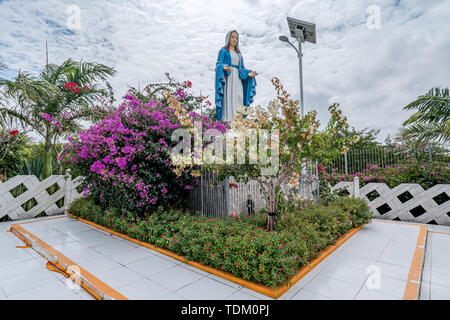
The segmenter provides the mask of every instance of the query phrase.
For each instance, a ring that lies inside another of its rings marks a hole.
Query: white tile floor
[[[72,300],[93,300],[93,297],[80,288],[73,288],[66,278],[60,274],[48,270],[45,266],[46,260],[30,248],[16,248],[17,244],[21,246],[25,244],[11,233],[6,233],[11,223],[7,223],[0,223],[0,300]],[[49,232],[49,238],[55,236],[56,233]]]
[[[270,299],[268,297],[159,253],[114,236],[83,223],[64,217],[64,218],[23,225],[26,229],[33,233],[117,291],[130,299],[217,299],[221,300]],[[317,266],[283,295],[278,299],[402,299],[419,231],[418,225],[383,223],[375,221],[362,229]],[[86,292],[69,288],[64,277],[45,268],[45,260],[31,249],[18,249],[14,246],[24,244],[13,235],[5,232],[8,228],[8,223],[1,223],[0,228],[0,299],[93,299]],[[421,295],[421,299],[450,299],[450,255],[444,254],[450,245],[450,235],[444,235],[429,233],[428,238]],[[380,273],[379,283],[368,281],[368,267]],[[379,284],[378,289],[370,289],[370,284]],[[450,230],[440,227],[440,230]]]

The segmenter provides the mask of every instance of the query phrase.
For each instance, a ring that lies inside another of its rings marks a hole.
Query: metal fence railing
[[[428,147],[415,150],[400,151],[390,148],[384,148],[366,149],[354,150],[350,149],[347,153],[333,160],[332,163],[325,166],[329,173],[333,168],[338,173],[354,174],[362,171],[367,168],[367,165],[376,165],[380,167],[393,166],[397,165],[409,159],[415,159],[423,163],[434,161],[446,163],[450,163],[450,154],[434,152],[430,146]]]
[[[205,172],[202,176],[199,182],[189,193],[187,201],[187,206],[195,212],[211,217],[218,218],[226,216],[227,209],[225,193],[226,183],[223,181],[217,181],[219,175],[209,172]],[[246,205],[247,199],[251,198],[254,203],[255,212],[267,207],[267,202],[263,194],[257,181],[251,180],[247,183],[241,183],[237,182],[231,177],[228,182],[234,186],[230,188],[230,211],[239,214],[247,212]],[[302,176],[297,187],[292,188],[285,184],[281,186],[283,193],[287,196],[296,196],[309,199],[313,198],[318,200],[319,194],[319,187],[317,165],[317,161],[306,165]]]

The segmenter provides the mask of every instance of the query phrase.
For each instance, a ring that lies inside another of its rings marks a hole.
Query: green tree
[[[272,82],[277,94],[277,99],[270,101],[266,111],[259,106],[245,110],[241,108],[229,126],[238,133],[245,134],[249,129],[260,134],[258,142],[250,143],[245,142],[236,151],[237,157],[250,160],[242,164],[216,162],[205,165],[205,169],[210,169],[219,173],[219,180],[225,177],[232,176],[238,180],[246,182],[250,179],[257,181],[268,204],[267,209],[269,213],[267,224],[268,230],[275,230],[275,217],[278,213],[279,197],[282,191],[281,186],[287,184],[292,188],[298,187],[301,178],[306,178],[306,174],[302,168],[306,165],[319,159],[326,163],[340,154],[348,152],[350,146],[358,141],[359,137],[341,134],[343,129],[348,128],[347,119],[338,108],[339,104],[334,104],[328,108],[331,117],[324,130],[319,131],[320,124],[317,119],[317,111],[310,111],[301,118],[298,100],[292,100],[277,78],[273,78]],[[247,114],[247,118],[243,118],[243,113]],[[254,148],[253,152],[249,151]]]
[[[353,144],[351,149],[356,150],[373,149],[381,147],[382,144],[377,140],[378,135],[381,131],[378,129],[370,129],[369,127],[359,130],[355,129],[352,125],[351,130],[347,128],[343,130],[343,135],[352,139],[356,136],[360,137],[359,141]]]
[[[449,89],[432,88],[427,94],[421,96],[416,100],[404,107],[405,110],[416,110],[416,112],[402,124],[404,128],[400,129],[400,133],[403,138],[413,138],[418,140],[427,142],[432,140],[445,143],[450,141],[450,102]]]
[[[26,135],[22,133],[11,131],[7,131],[0,129],[0,175],[5,176],[11,176],[12,171],[15,166],[23,163],[26,158],[30,156],[30,151],[27,147],[30,139]]]
[[[108,76],[113,76],[117,73],[113,68],[92,62],[78,62],[68,59],[60,65],[48,64],[36,79],[28,73],[19,71],[17,77],[12,81],[0,77],[0,84],[7,106],[0,107],[0,112],[20,120],[24,126],[32,129],[44,139],[45,149],[44,171],[43,178],[50,176],[52,172],[52,152],[57,153],[55,147],[59,140],[76,131],[81,129],[80,120],[94,120],[104,115],[108,111],[101,102],[108,98],[113,103],[112,88],[106,80]],[[106,82],[106,88],[97,83],[101,81]]]

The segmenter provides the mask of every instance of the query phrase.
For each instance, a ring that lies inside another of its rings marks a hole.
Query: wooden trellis
[[[16,176],[5,182],[0,182],[0,218],[7,216],[13,220],[27,219],[35,217],[44,212],[48,216],[59,214],[64,212],[73,200],[81,196],[77,189],[81,182],[81,177],[77,177],[72,181],[70,174],[65,175],[52,175],[43,181],[39,181],[35,175],[22,175]],[[24,192],[14,197],[11,191],[17,187]],[[35,206],[28,209],[25,204],[33,199]],[[58,207],[56,203],[64,197],[64,206]]]

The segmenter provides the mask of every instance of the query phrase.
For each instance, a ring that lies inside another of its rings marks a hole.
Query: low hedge
[[[416,160],[409,160],[395,166],[378,167],[377,165],[369,165],[361,172],[351,175],[350,174],[338,173],[334,171],[322,174],[324,181],[328,181],[332,187],[341,181],[353,181],[355,176],[359,176],[360,187],[362,187],[369,183],[385,183],[389,188],[393,188],[403,183],[418,184],[426,190],[437,184],[450,184],[450,166],[448,163],[440,162],[433,162],[421,163]]]
[[[349,212],[352,222],[353,227],[358,227],[364,224],[369,222],[372,217],[371,211],[367,203],[364,199],[353,198],[344,196],[345,197],[339,197],[335,199],[331,202],[331,206],[336,206],[343,209],[344,211]]]
[[[225,218],[217,219],[193,215],[188,211],[171,209],[166,211],[161,208],[151,213],[147,213],[141,218],[131,213],[113,209],[103,210],[90,198],[81,198],[74,201],[69,210],[71,214],[96,223],[131,237],[171,251],[186,258],[227,272],[246,280],[272,287],[284,284],[296,273],[299,268],[313,259],[326,247],[351,228],[355,213],[346,210],[342,204],[329,207],[319,206],[300,213],[287,213],[280,218],[277,225],[277,231],[271,232],[259,225],[263,220],[260,216],[242,219],[236,218]]]

